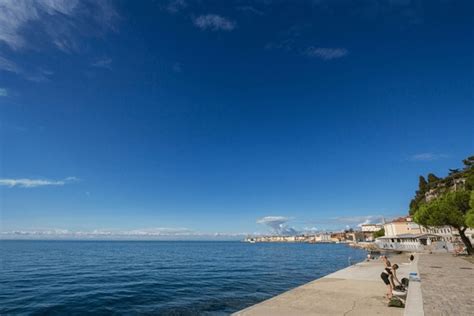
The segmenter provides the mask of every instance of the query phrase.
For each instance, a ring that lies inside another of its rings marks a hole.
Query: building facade
[[[443,226],[431,227],[427,227],[421,226],[413,221],[411,217],[407,216],[408,217],[401,217],[396,219],[391,222],[384,224],[385,236],[389,237],[394,236],[405,235],[410,234],[414,235],[423,234],[434,234],[440,236],[443,241],[452,242],[460,242],[460,236],[458,230],[452,227],[447,225]],[[464,232],[473,243],[474,241],[474,229],[468,229]]]
[[[413,219],[409,216],[401,217],[383,225],[385,232],[385,236],[393,236],[411,234],[421,234],[421,227],[417,223],[413,222]]]
[[[383,227],[383,225],[379,224],[362,224],[360,227],[362,232],[376,232],[380,231]]]

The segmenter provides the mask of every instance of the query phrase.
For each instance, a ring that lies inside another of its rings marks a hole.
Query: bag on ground
[[[409,283],[409,279],[407,278],[402,278],[401,281],[402,285],[406,288],[408,287]]]
[[[404,302],[400,299],[396,297],[392,297],[388,304],[388,307],[393,307],[404,308],[405,306]]]

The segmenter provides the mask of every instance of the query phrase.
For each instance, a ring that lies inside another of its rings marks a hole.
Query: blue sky
[[[220,233],[224,236],[269,232],[272,220],[300,231],[312,228],[331,230],[406,214],[420,174],[433,172],[441,176],[450,168],[460,167],[462,159],[474,153],[473,59],[474,39],[471,1],[273,1],[269,0],[201,1],[185,0],[163,1],[0,1],[1,230],[5,235],[17,230],[33,234],[146,234],[190,239]]]

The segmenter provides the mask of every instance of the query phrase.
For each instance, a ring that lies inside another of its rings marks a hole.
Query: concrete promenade
[[[421,287],[423,299],[423,307],[425,315],[433,316],[444,315],[474,315],[474,264],[471,263],[459,257],[454,257],[450,254],[425,254],[420,256],[418,266],[421,278]]]
[[[301,286],[265,301],[233,314],[239,316],[298,315],[377,315],[400,316],[404,314],[404,308],[387,308],[387,302],[385,298],[386,288],[379,276],[385,266],[379,261],[372,261],[357,264]],[[407,255],[401,255],[391,258],[392,263],[398,263],[400,268],[397,274],[398,278],[408,277],[409,272],[413,271],[413,266],[402,262],[407,262]]]

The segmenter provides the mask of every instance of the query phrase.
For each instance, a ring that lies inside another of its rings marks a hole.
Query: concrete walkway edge
[[[421,286],[421,282],[411,281],[409,284],[404,313],[404,316],[424,316],[423,303]],[[420,275],[418,267],[419,255],[416,255],[413,263],[412,264],[413,269],[409,272],[416,272],[419,277]]]
[[[404,315],[404,309],[388,307],[385,297],[386,287],[379,276],[384,267],[383,261],[378,261],[363,262],[353,265],[293,289],[232,314],[236,316],[288,316],[339,315],[352,316],[369,315],[400,316]],[[415,264],[403,263],[406,255],[394,256],[391,260],[400,264],[398,278],[408,277],[410,272],[414,272]],[[412,314],[417,316],[422,314]]]

